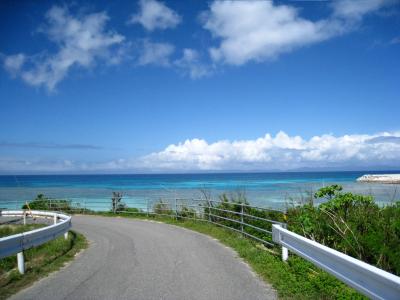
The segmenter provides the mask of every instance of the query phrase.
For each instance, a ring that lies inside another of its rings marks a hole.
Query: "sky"
[[[0,7],[0,174],[85,173],[136,173],[317,170],[400,169],[400,0],[318,1],[144,1],[11,1],[3,0]]]

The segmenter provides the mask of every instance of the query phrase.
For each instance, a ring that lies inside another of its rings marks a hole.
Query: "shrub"
[[[176,213],[178,219],[191,218],[196,218],[196,210],[192,208],[188,208],[187,206],[181,206]]]
[[[22,209],[27,209],[29,208],[33,210],[48,210],[59,211],[57,210],[64,211],[70,211],[72,210],[71,206],[71,202],[67,200],[57,199],[51,199],[47,197],[42,194],[38,194],[36,198],[32,201],[27,204],[22,205]]]
[[[288,221],[289,229],[332,248],[396,274],[400,274],[400,229],[400,202],[382,207],[378,206],[374,201],[373,197],[342,192],[342,186],[335,185],[321,189],[314,194],[315,198],[325,198],[326,202],[316,207],[310,204],[294,207],[288,210]]]
[[[162,202],[164,201],[160,199],[159,202],[155,203],[153,207],[153,210],[155,214],[164,214],[171,215],[174,213],[171,208],[169,203],[167,202]]]

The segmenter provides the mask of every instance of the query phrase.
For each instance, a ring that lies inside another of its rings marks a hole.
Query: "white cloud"
[[[362,18],[366,14],[377,10],[383,7],[394,3],[394,0],[364,0],[360,1],[348,0],[342,0],[338,1],[334,1],[332,4],[334,11],[334,15],[338,17],[342,17],[346,18],[357,19]]]
[[[315,169],[334,168],[339,169],[400,168],[400,132],[371,134],[335,136],[331,134],[316,136],[306,139],[300,136],[290,136],[283,132],[280,132],[274,136],[269,134],[253,140],[239,140],[235,141],[223,140],[211,143],[201,139],[190,139],[178,144],[171,144],[161,151],[152,153],[138,158],[122,158],[109,161],[76,161],[65,158],[50,160],[43,158],[28,158],[0,157],[0,173],[37,172],[155,172],[214,171],[252,171],[295,170],[300,168]]]
[[[192,49],[186,48],[184,49],[183,50],[183,54],[181,58],[175,61],[175,66],[182,70],[184,74],[188,74],[192,79],[197,79],[205,76],[210,74],[211,72],[210,67],[201,62],[199,53],[196,50]]]
[[[220,41],[219,45],[209,49],[213,61],[236,65],[241,65],[251,61],[259,62],[275,58],[281,54],[300,47],[323,41],[351,30],[363,15],[372,12],[393,1],[383,0],[348,1],[337,1],[332,4],[333,12],[331,16],[325,19],[314,21],[308,20],[299,16],[299,12],[294,6],[286,5],[276,5],[271,1],[221,1],[215,0],[210,6],[210,10],[203,15],[203,27],[211,32],[212,36]]]
[[[176,12],[169,8],[163,3],[155,0],[140,0],[140,12],[130,17],[129,23],[134,24],[138,23],[140,24],[149,31],[152,31],[156,29],[162,29],[173,28],[177,26],[181,22],[181,18]]]
[[[16,76],[20,70],[26,59],[25,55],[21,53],[14,55],[6,56],[4,60],[4,66],[5,68],[12,76]]]
[[[191,139],[182,143],[169,145],[162,151],[150,154],[142,158],[142,167],[151,169],[166,170],[283,170],[301,168],[351,167],[386,166],[394,165],[400,166],[400,132],[394,133],[383,133],[372,135],[348,135],[336,137],[329,134],[313,137],[307,140],[299,136],[290,136],[283,132],[280,132],[274,137],[269,134],[255,140],[230,141],[224,140],[211,143],[201,139]]]
[[[14,74],[18,74],[24,81],[30,85],[37,86],[45,86],[49,91],[53,90],[59,82],[65,78],[69,71],[73,66],[77,66],[87,68],[94,66],[99,61],[103,61],[110,64],[120,63],[122,53],[118,47],[124,42],[124,36],[112,31],[105,31],[105,25],[109,18],[104,12],[90,14],[80,17],[73,17],[66,8],[55,6],[46,13],[47,25],[41,30],[53,42],[57,45],[57,52],[53,54],[43,53],[32,57],[28,60],[25,54],[12,55],[5,58],[5,65],[6,69],[14,68]]]
[[[168,66],[170,65],[170,56],[174,53],[175,47],[168,43],[155,43],[145,40],[143,43],[137,63],[140,65],[146,65],[151,64],[155,65]]]

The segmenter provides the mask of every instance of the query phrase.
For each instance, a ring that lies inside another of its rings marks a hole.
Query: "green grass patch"
[[[20,225],[16,225],[12,224],[10,225],[1,225],[0,228],[0,238],[3,237],[11,235],[18,234],[23,232],[32,230],[40,228],[46,226],[43,224],[34,224]]]
[[[367,299],[356,291],[341,282],[329,274],[316,267],[298,256],[291,254],[287,263],[281,260],[280,248],[267,248],[260,244],[247,238],[243,237],[238,233],[225,229],[203,221],[179,220],[169,217],[151,216],[119,213],[118,216],[132,218],[160,221],[169,224],[175,225],[205,234],[217,239],[223,244],[235,250],[242,259],[249,264],[252,268],[262,279],[271,284],[277,291],[280,299]],[[116,217],[114,213],[100,213],[97,215]]]
[[[25,263],[25,275],[20,275],[17,269],[17,262],[16,255],[0,259],[0,299],[5,299],[22,289],[28,286],[39,279],[46,276],[50,273],[59,269],[69,261],[73,259],[76,254],[81,250],[87,247],[87,241],[84,236],[71,230],[66,241],[63,236],[54,240],[34,248],[24,251]],[[13,225],[11,226],[2,226],[0,229],[0,236],[11,231],[13,234],[34,229],[44,225]]]

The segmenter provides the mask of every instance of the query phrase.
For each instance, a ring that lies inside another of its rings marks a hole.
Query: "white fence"
[[[273,241],[285,247],[346,283],[365,295],[373,299],[400,299],[400,278],[392,274],[330,248],[285,229],[278,225],[273,225],[272,236],[273,234]]]
[[[64,234],[65,238],[67,238],[68,231],[71,226],[71,217],[67,215],[53,212],[35,211],[30,211],[29,214],[35,217],[51,218],[54,223],[55,224],[34,230],[1,238],[0,239],[0,259],[12,255],[17,254],[19,272],[23,274],[25,270],[24,263],[23,251],[33,247],[38,246],[56,238],[59,236]],[[21,210],[9,210],[5,211],[0,211],[0,216],[15,217],[21,217],[25,222],[27,211]]]

